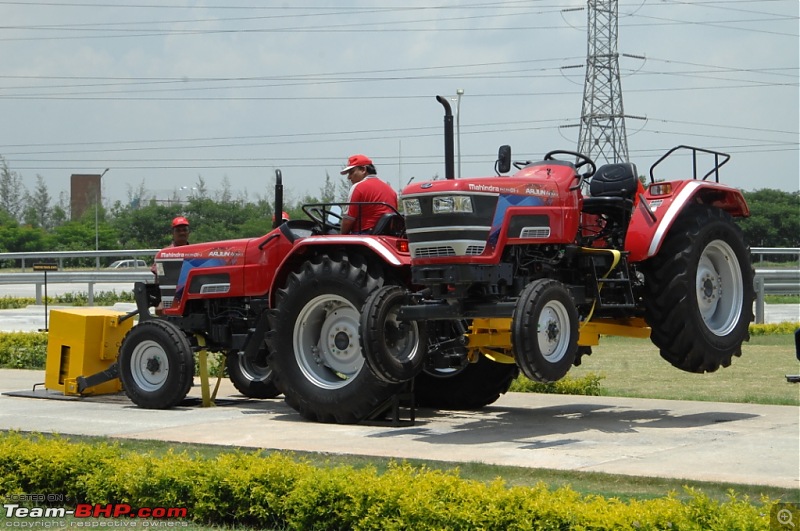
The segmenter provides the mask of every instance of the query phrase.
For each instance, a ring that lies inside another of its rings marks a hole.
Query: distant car
[[[147,263],[143,260],[136,260],[131,259],[127,260],[120,260],[116,261],[109,265],[107,269],[121,269],[142,268],[146,268],[148,267]]]

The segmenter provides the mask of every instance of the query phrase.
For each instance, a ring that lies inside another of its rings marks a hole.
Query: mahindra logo
[[[420,188],[425,189],[431,188],[434,185],[431,183],[425,183],[421,185]]]

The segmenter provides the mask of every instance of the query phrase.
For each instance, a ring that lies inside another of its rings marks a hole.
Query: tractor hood
[[[557,233],[563,234],[567,207],[576,211],[577,192],[568,190],[577,182],[574,167],[555,160],[527,166],[511,177],[490,177],[431,181],[409,185],[401,192],[400,203],[404,214],[412,261],[450,257],[475,257],[490,254],[500,238],[520,239],[520,243],[539,243]]]
[[[164,308],[169,308],[188,293],[209,294],[228,294],[233,290],[240,290],[241,277],[246,263],[246,251],[254,242],[263,240],[262,236],[256,239],[241,239],[165,248],[158,252],[155,262]]]

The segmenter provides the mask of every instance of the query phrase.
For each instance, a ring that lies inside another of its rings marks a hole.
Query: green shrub
[[[604,376],[589,372],[584,376],[576,378],[569,375],[558,381],[551,383],[542,383],[533,381],[522,375],[517,378],[512,384],[509,391],[516,392],[581,395],[594,396],[598,396],[602,394],[602,388],[600,383]]]
[[[8,333],[0,333],[0,368],[33,369],[44,369],[46,364],[48,334],[44,332],[12,332]]]
[[[750,336],[777,335],[794,334],[797,329],[800,328],[800,322],[781,322],[783,323],[769,324],[750,324],[749,329]]]
[[[282,454],[224,453],[212,459],[172,452],[162,456],[123,450],[117,445],[73,443],[69,439],[32,434],[0,433],[0,496],[39,492],[64,494],[72,503],[126,503],[136,507],[187,507],[190,520],[218,525],[247,526],[264,529],[354,529],[358,530],[441,529],[463,529],[544,530],[569,529],[694,530],[769,529],[769,513],[776,500],[762,499],[759,506],[731,492],[727,500],[719,502],[691,489],[683,502],[673,493],[658,499],[622,501],[594,495],[584,496],[565,486],[554,491],[541,483],[533,487],[508,487],[500,478],[488,484],[460,478],[457,471],[445,472],[394,462],[383,475],[369,467],[357,470],[347,466],[320,468]]]

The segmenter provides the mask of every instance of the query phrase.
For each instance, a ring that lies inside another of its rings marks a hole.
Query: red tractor
[[[413,387],[417,405],[445,409],[477,409],[495,401],[522,371],[529,378],[547,382],[558,380],[598,343],[601,334],[651,338],[667,361],[687,372],[710,372],[729,364],[747,338],[754,294],[748,248],[731,217],[750,215],[741,192],[717,182],[727,155],[681,145],[651,167],[651,185],[643,191],[633,164],[610,164],[598,168],[587,156],[567,151],[551,151],[539,162],[514,162],[518,172],[506,178],[512,165],[509,147],[501,147],[494,177],[453,179],[453,119],[448,101],[438,98],[444,107],[446,179],[413,184],[402,190],[400,213],[388,214],[370,235],[339,235],[337,230],[342,204],[304,205],[308,219],[285,221],[261,237],[164,249],[157,255],[158,285],[135,285],[139,322],[123,340],[117,365],[124,389],[133,402],[145,408],[169,408],[179,403],[190,390],[194,368],[193,353],[202,349],[226,353],[228,373],[237,389],[250,398],[270,398],[281,394],[305,419],[352,424],[374,416],[396,395]],[[691,152],[696,173],[691,180],[656,181],[652,170],[678,149]],[[713,169],[698,179],[696,158],[703,154],[714,158]],[[282,211],[282,191],[278,174],[275,211]],[[162,304],[162,315],[151,316],[149,308]]]
[[[361,329],[365,358],[373,373],[386,382],[401,383],[422,374],[439,375],[442,383],[473,366],[484,367],[458,393],[465,401],[470,392],[480,393],[491,377],[486,367],[502,364],[519,368],[530,379],[549,383],[560,379],[598,343],[601,334],[651,338],[664,358],[678,369],[699,374],[730,365],[733,356],[739,356],[752,319],[753,277],[748,248],[733,218],[750,215],[741,191],[719,183],[719,169],[729,158],[726,154],[685,146],[675,147],[650,168],[651,183],[645,192],[633,163],[609,164],[599,167],[585,155],[567,151],[550,151],[542,161],[513,162],[518,171],[510,177],[500,176],[511,169],[510,147],[501,147],[496,167],[497,177],[453,179],[452,126],[446,130],[446,180],[411,184],[400,195],[411,257],[411,290],[386,285],[371,295],[364,308]],[[695,172],[691,180],[659,181],[653,171],[670,155],[689,152]],[[421,356],[397,346],[410,343],[418,328],[430,346]],[[452,406],[468,406],[446,396],[450,388],[433,395],[424,387],[423,401]],[[713,169],[698,179],[697,166],[700,155],[713,159]],[[440,97],[449,123],[450,105]]]
[[[139,323],[131,329],[122,342],[116,366],[126,394],[135,404],[147,408],[171,408],[184,399],[193,383],[195,353],[201,350],[225,353],[227,371],[236,389],[250,398],[273,398],[283,393],[288,403],[309,419],[350,423],[359,421],[395,393],[397,388],[379,380],[365,367],[358,336],[360,310],[369,294],[384,285],[408,286],[410,279],[410,258],[401,215],[395,211],[382,217],[370,235],[338,235],[342,204],[311,204],[302,206],[309,219],[278,220],[270,233],[254,238],[164,248],[155,256],[158,284],[137,283],[134,288]],[[277,171],[275,211],[282,212],[282,178]],[[162,308],[158,315],[151,314],[152,307]]]

